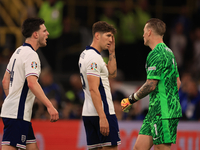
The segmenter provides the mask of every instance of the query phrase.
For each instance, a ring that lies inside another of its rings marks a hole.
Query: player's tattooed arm
[[[117,70],[115,70],[111,73],[109,73],[109,76],[115,76],[116,73],[117,75]]]
[[[147,80],[143,85],[136,93],[137,97],[140,99],[141,99],[146,96],[150,93],[155,90],[156,86],[157,86],[158,80],[152,79],[147,79]]]
[[[109,61],[113,61],[111,60],[114,59],[116,60],[116,58],[115,54],[109,53]]]
[[[109,59],[107,67],[108,67],[109,75],[110,78],[115,78],[117,75],[117,66],[115,53],[113,50],[112,54],[110,51],[109,54]]]
[[[115,40],[114,35],[110,34],[109,36],[112,36],[112,42],[111,42],[109,47],[108,49],[109,55],[109,59],[107,67],[108,67],[109,74],[109,78],[115,78],[117,75],[117,65],[116,61],[115,48]]]
[[[109,61],[113,61],[114,58],[115,64],[116,66],[116,58],[115,54],[109,54]],[[110,70],[109,74],[110,76],[114,76],[117,72],[117,69],[113,70],[112,69],[112,73]]]

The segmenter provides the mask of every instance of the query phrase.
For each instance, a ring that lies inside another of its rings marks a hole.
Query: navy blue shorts
[[[106,117],[109,123],[109,128],[110,132],[108,136],[103,136],[100,132],[99,120],[99,116],[82,116],[85,128],[87,140],[87,143],[88,149],[93,149],[98,147],[111,146],[116,146],[120,144],[121,144],[120,136],[119,131],[118,123],[117,120],[116,115],[110,115]]]
[[[26,149],[26,144],[32,143],[36,143],[36,139],[34,135],[34,133],[32,127],[32,123],[27,121],[16,119],[6,118],[2,118],[3,120],[4,126],[4,130],[3,137],[1,145],[10,145],[18,148],[25,149]]]

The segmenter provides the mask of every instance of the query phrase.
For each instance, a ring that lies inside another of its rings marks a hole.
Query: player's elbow
[[[7,89],[9,86],[10,80],[11,82],[10,78],[10,74],[6,71],[4,76],[2,80],[2,86]]]
[[[7,83],[4,77],[2,80],[2,84],[3,86]]]
[[[109,78],[116,78],[118,76],[116,75],[109,75]]]
[[[28,83],[28,86],[30,90],[33,89],[33,84],[32,83]]]
[[[95,93],[95,90],[92,88],[89,89],[89,90],[91,94]]]
[[[156,88],[156,86],[152,86],[151,91],[151,92],[155,90]]]
[[[3,78],[2,81],[2,85],[5,89],[6,88],[9,86],[9,81],[5,78]]]
[[[97,95],[98,91],[98,89],[93,88],[89,88],[89,89],[91,96],[93,95]]]
[[[26,80],[27,80],[27,84],[30,90],[35,89],[33,88],[38,87],[37,84],[38,84],[37,77],[35,76],[28,76]]]
[[[117,76],[117,71],[113,71],[115,72],[109,74],[109,78],[116,78]]]
[[[35,84],[34,82],[30,82],[30,81],[27,83],[30,90],[32,90],[34,88]]]

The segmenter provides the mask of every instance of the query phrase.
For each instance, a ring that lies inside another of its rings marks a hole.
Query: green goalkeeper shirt
[[[165,119],[174,118],[178,118],[182,116],[182,112],[179,97],[177,83],[177,77],[179,77],[178,68],[177,70],[177,65],[174,54],[173,53],[164,43],[160,43],[156,45],[156,47],[148,54],[146,62],[147,79],[154,79],[159,80],[159,81],[154,91],[153,91],[149,94],[150,98],[149,103],[149,107],[148,116],[151,117],[156,118],[156,116],[161,116],[158,118]]]

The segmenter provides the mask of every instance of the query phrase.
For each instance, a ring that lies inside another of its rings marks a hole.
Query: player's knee
[[[138,145],[134,145],[133,150],[139,150],[139,146]]]
[[[164,144],[154,145],[154,149],[157,150],[170,150],[171,148],[171,143],[167,143],[169,144]]]

